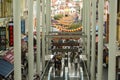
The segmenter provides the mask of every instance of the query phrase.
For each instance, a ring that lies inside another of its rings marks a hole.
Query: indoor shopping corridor
[[[0,80],[120,80],[120,0],[0,0]]]

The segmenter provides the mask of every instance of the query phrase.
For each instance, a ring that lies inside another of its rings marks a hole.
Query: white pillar
[[[86,12],[85,3],[87,1],[83,0],[83,8],[82,12],[83,10],[82,15],[82,24],[83,28],[82,31],[84,35],[86,35],[86,31],[85,30],[86,26],[85,23],[86,25],[85,20],[86,19],[85,15],[86,17],[85,12],[86,14],[85,10]],[[85,37],[81,38],[83,39],[83,47],[82,47],[84,50],[83,49],[83,54],[85,54],[85,42]]]
[[[90,4],[90,0],[88,0],[87,3],[87,58],[88,56],[87,67],[89,73],[90,71],[90,6],[91,8]]]
[[[82,32],[84,32],[84,25],[83,27],[84,23],[84,0],[83,0],[83,4],[82,2],[83,7],[81,9],[81,15],[82,25],[83,29],[82,27]]]
[[[34,71],[33,67],[34,69],[34,57],[33,44],[33,0],[29,0],[28,3],[28,78],[29,80],[33,80]]]
[[[88,0],[85,0],[85,35],[87,35],[87,26],[88,28],[87,23],[87,18],[88,20],[87,13],[88,15],[87,10],[87,4]],[[84,36],[84,44],[85,54],[87,54],[87,40]]]
[[[109,3],[110,7],[109,5],[110,14],[109,27],[109,59],[108,74],[108,80],[115,80],[116,78],[115,79],[116,75],[116,33],[117,23],[116,25],[117,21],[116,22],[117,18],[117,0],[109,0],[110,5]]]
[[[51,0],[48,0],[48,9],[49,7],[48,11],[49,17],[48,15],[49,19],[48,17],[49,20],[48,25],[49,23],[49,27],[48,28],[50,32],[51,30]],[[51,45],[51,38],[49,38],[48,40],[49,44],[48,42],[49,49]],[[51,50],[48,52],[51,53]]]
[[[47,26],[46,31],[46,35],[49,35],[49,33],[51,26],[51,0],[46,0],[46,28]],[[46,46],[46,50],[47,48],[46,52],[47,54],[51,52],[48,51],[48,48],[51,48],[49,47],[50,45],[50,39],[46,38],[47,43]]]
[[[21,0],[21,16],[23,16],[24,9],[25,7],[24,8],[25,2],[25,0]]]
[[[49,18],[49,30],[50,32],[51,22],[51,0],[48,0],[48,2],[49,6],[48,4],[49,10],[48,8],[49,12],[48,10]]]
[[[37,59],[36,64],[37,62],[36,67],[37,74],[41,75],[40,74],[40,62],[41,64],[40,58],[41,50],[40,52],[41,47],[40,44],[41,46],[40,35],[40,0],[37,0],[37,18],[36,16],[37,20],[37,25],[36,29],[37,33],[37,52],[36,59],[37,57],[36,61]]]
[[[95,41],[96,31],[96,0],[92,0],[92,44],[91,57],[91,80],[95,80],[95,74],[96,76],[95,71],[95,45],[96,39]]]
[[[98,70],[97,75],[97,80],[103,80],[103,34],[104,24],[103,26],[104,22],[104,0],[100,0],[102,1],[99,1],[98,6],[98,27],[99,25],[98,34],[98,60],[97,64],[98,62],[97,67],[97,72]]]
[[[45,63],[45,44],[46,46],[45,41],[45,0],[42,0],[42,68],[44,71]]]
[[[20,2],[22,0],[13,0],[13,13],[14,27],[14,79],[17,80],[21,80],[21,22],[20,19],[21,21],[20,14],[20,5],[21,7]]]
[[[49,15],[50,17],[49,12],[50,10],[49,9],[50,5],[49,7],[49,1],[51,0],[46,0],[46,24],[47,30],[46,28],[46,33],[48,36],[49,27],[50,29],[49,20]]]
[[[49,31],[50,26],[49,23],[49,15],[50,17],[49,12],[49,6],[50,8],[49,3],[50,0],[46,0],[46,35],[50,34],[48,33]],[[49,52],[48,51],[48,47],[49,49],[48,45],[49,41],[48,43],[48,38],[46,38],[46,51],[47,55]]]
[[[87,17],[88,19],[87,14],[87,4],[88,0],[84,0],[85,2],[85,25],[84,23],[85,27],[85,34],[87,34]],[[85,43],[86,43],[86,42],[85,41]]]

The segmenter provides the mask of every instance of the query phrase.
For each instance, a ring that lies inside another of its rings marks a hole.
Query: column
[[[22,0],[13,0],[13,13],[14,27],[14,80],[21,80],[21,29],[20,16],[20,5],[21,7],[20,1]]]
[[[48,7],[49,7],[48,11],[49,9],[48,13],[49,17],[48,15],[49,19],[49,24],[50,28],[49,26],[49,32],[51,28],[50,29],[51,25],[51,0],[48,0],[48,5],[49,3]]]
[[[97,70],[98,71],[97,74],[97,80],[103,80],[103,34],[104,24],[103,26],[104,22],[104,0],[102,0],[98,2],[98,24],[99,28],[98,31],[98,60],[97,64],[98,62],[97,67],[98,67]]]
[[[24,0],[21,0],[21,16],[23,16],[24,9],[25,7],[24,8],[25,2]]]
[[[84,32],[84,21],[85,23],[84,19],[84,15],[85,11],[84,13],[85,9],[85,0],[83,0],[83,4],[82,13],[82,25],[83,27],[82,32]]]
[[[50,29],[49,20],[49,15],[50,17],[49,12],[50,10],[49,9],[50,5],[49,7],[49,1],[51,0],[46,0],[46,35],[50,34],[49,33],[49,27]],[[48,50],[49,46],[48,45],[48,38],[46,38],[46,53],[48,54],[49,53]]]
[[[49,24],[50,28],[49,26],[49,31],[51,31],[51,25],[52,27],[51,22],[51,0],[49,0]],[[51,39],[49,37],[49,46],[51,46]]]
[[[96,39],[95,41],[96,33],[96,0],[92,0],[92,44],[91,57],[91,74],[90,72],[91,76],[91,80],[95,80],[95,74],[96,76],[95,71],[95,45]]]
[[[36,59],[37,57],[36,61],[37,59],[36,64],[37,62],[36,66],[36,70],[38,75],[40,75],[40,62],[41,64],[40,58],[41,50],[40,52],[41,47],[40,44],[41,46],[40,35],[40,9],[41,5],[40,4],[40,0],[37,0],[37,16],[36,14],[37,18],[36,16],[37,21],[37,25],[36,29],[37,33],[37,50]]]
[[[49,19],[48,17],[49,21],[48,23],[49,25],[49,29],[48,27],[49,31],[53,31],[51,29],[51,0],[48,0],[49,3],[47,4],[49,4],[48,7],[49,5],[48,9],[49,7],[48,11],[49,9],[48,13],[49,17],[48,15]],[[51,43],[51,38],[48,39],[48,45],[50,49]],[[51,53],[53,51],[50,50],[49,52]]]
[[[108,70],[108,80],[115,80],[116,78],[115,79],[116,75],[116,33],[117,23],[116,25],[117,21],[117,0],[109,0],[110,5],[109,3],[110,15],[110,17],[109,21],[110,19],[109,28],[109,64],[108,67],[109,65]]]
[[[88,20],[87,13],[88,15],[87,10],[87,4],[88,0],[85,0],[85,25],[84,23],[85,27],[85,35],[87,35],[87,26],[88,28],[87,23],[87,18]],[[87,39],[88,38],[84,37],[84,45],[85,53],[83,54],[87,54]]]
[[[85,2],[87,1],[83,0],[83,7],[82,12],[83,10],[82,15],[82,22],[83,30],[82,28],[83,36],[86,35],[85,30],[86,25],[85,24],[85,17],[86,19],[85,15],[86,17],[85,12],[85,8],[86,10],[85,6]],[[85,54],[85,37],[81,38],[83,39],[83,45],[82,50],[83,48],[83,54]]]
[[[85,27],[85,34],[87,34],[87,17],[88,19],[87,14],[87,4],[88,0],[84,0],[85,2],[85,25],[84,23]],[[86,42],[85,41],[85,43],[86,43]]]
[[[33,44],[33,0],[29,0],[28,3],[28,80],[33,80],[34,71],[33,67],[34,69],[34,57]]]
[[[90,71],[90,6],[91,8],[90,4],[90,0],[88,0],[87,3],[87,59],[88,57],[87,63],[87,67],[89,73]]]
[[[45,41],[45,0],[42,0],[42,68],[44,71],[45,63],[45,44],[46,46]]]

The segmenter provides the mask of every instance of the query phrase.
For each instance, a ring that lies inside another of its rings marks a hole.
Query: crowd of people
[[[52,45],[51,49],[53,50],[56,49],[60,49],[58,48],[63,49],[73,49],[78,48],[78,51],[73,52],[75,51],[71,51],[65,52],[67,51],[63,52],[65,51],[61,52],[57,51],[59,52],[53,52],[54,57],[53,58],[53,62],[55,70],[56,71],[58,71],[60,73],[62,67],[69,67],[68,63],[69,64],[70,61],[71,66],[74,66],[75,70],[78,70],[78,66],[79,62],[80,61],[79,56],[82,52],[82,46],[81,48],[82,42],[81,38],[79,39],[75,39],[71,38],[67,39],[61,38],[57,40],[51,40],[51,44],[55,43],[58,45]],[[76,46],[77,45],[73,45],[76,43],[80,44]],[[66,42],[66,46],[65,44]],[[63,62],[63,66],[62,64]],[[65,45],[62,45],[63,44]]]

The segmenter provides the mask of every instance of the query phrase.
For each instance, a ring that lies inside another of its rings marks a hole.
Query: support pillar
[[[14,27],[14,80],[21,80],[21,21],[20,18],[21,20],[20,13],[20,5],[21,7],[20,1],[22,0],[13,0],[13,13]]]
[[[45,41],[45,0],[42,0],[42,68],[44,71],[45,63],[45,44],[46,46]]]
[[[108,20],[110,20],[109,27],[109,63],[108,67],[109,65],[108,70],[108,80],[116,80],[116,48],[117,50],[116,41],[116,33],[117,23],[116,25],[117,21],[117,0],[109,0],[110,4],[109,2],[110,15],[110,19]]]
[[[29,0],[28,3],[28,80],[33,80],[34,72],[34,68],[33,70],[34,66],[34,57],[33,44],[33,0]]]
[[[87,14],[88,14],[87,11],[87,1],[89,0],[85,0],[85,35],[87,35],[87,26],[88,28],[87,23],[87,17],[88,19]],[[87,38],[84,37],[84,44],[85,54],[87,54]]]
[[[91,57],[91,74],[90,72],[91,76],[91,80],[95,80],[95,74],[96,76],[95,71],[95,47],[96,39],[95,41],[96,33],[96,0],[92,0],[92,44]]]
[[[85,23],[86,25],[85,20],[86,19],[85,15],[86,17],[85,12],[86,14],[85,10],[86,12],[85,8],[86,10],[85,5],[86,3],[85,2],[87,1],[83,0],[83,7],[82,12],[83,10],[82,15],[82,24],[83,28],[82,31],[85,36],[86,34],[85,27],[86,27]],[[83,45],[82,50],[83,48],[83,54],[85,54],[85,37],[81,38],[83,39]]]
[[[51,31],[51,25],[52,27],[51,22],[51,0],[49,0],[49,6],[48,4],[49,8],[48,10],[50,11],[48,11],[49,15],[49,31]],[[48,41],[49,41],[48,47],[49,46],[51,46],[51,38],[50,37]],[[51,53],[51,52],[50,51],[50,53]]]
[[[21,16],[23,16],[24,10],[25,6],[24,8],[25,2],[24,0],[21,0]]]
[[[88,0],[87,3],[87,59],[88,57],[87,66],[88,71],[90,74],[90,9],[91,5],[90,7],[90,1]]]
[[[50,3],[49,4],[50,0],[46,0],[46,35],[50,34],[48,33],[49,31],[50,26],[49,23],[49,18],[51,17],[48,17],[52,15],[49,14],[50,9],[49,11],[49,7],[51,7],[51,5],[49,5]],[[49,43],[48,45],[49,41],[47,37],[46,39],[46,53],[48,54],[49,53],[48,48],[49,50]]]
[[[99,25],[98,34],[98,60],[97,64],[98,62],[97,67],[97,72],[98,70],[97,75],[97,80],[103,80],[103,34],[104,24],[103,26],[104,22],[104,0],[100,0],[102,1],[99,1],[98,6],[98,27]]]
[[[40,44],[41,46],[40,35],[40,6],[41,8],[40,4],[40,0],[37,0],[37,25],[36,29],[37,33],[37,50],[36,59],[37,57],[36,61],[37,59],[36,64],[37,62],[36,67],[37,74],[41,75],[40,74],[40,65],[41,63],[40,58],[41,50],[40,52],[41,47]]]

